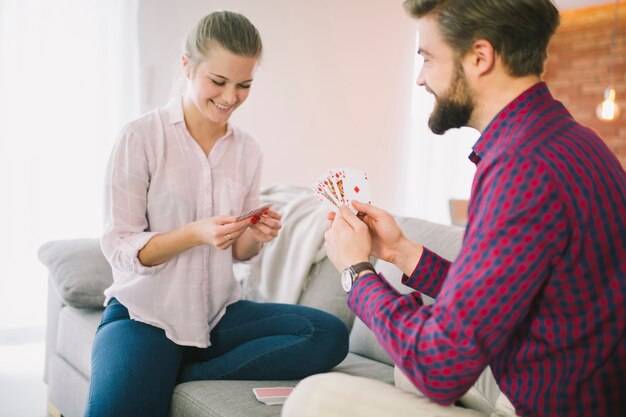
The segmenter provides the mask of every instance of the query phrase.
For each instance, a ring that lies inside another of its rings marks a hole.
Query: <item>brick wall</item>
[[[618,26],[614,50],[610,53],[611,37],[614,25],[615,2],[600,6],[561,12],[561,24],[550,45],[546,72],[544,76],[555,98],[560,99],[577,120],[583,124],[596,130],[619,159],[622,165],[626,170],[626,1],[621,1],[619,9]],[[595,114],[596,107],[603,99],[603,93],[609,82],[609,63],[612,55],[613,60],[613,86],[616,90],[617,100],[621,110],[620,118],[610,123],[600,121]]]

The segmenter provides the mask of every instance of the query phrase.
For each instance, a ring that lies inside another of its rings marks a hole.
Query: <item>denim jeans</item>
[[[300,305],[261,303],[242,300],[230,305],[223,317],[211,332],[211,347],[199,348],[178,345],[166,337],[162,329],[130,319],[127,308],[113,298],[106,308],[93,345],[90,388],[85,416],[91,417],[110,416],[122,417],[127,416],[168,416],[172,392],[177,383],[198,380],[245,380],[300,379],[315,373],[328,371],[344,359],[348,350],[348,330],[341,320],[328,313]]]

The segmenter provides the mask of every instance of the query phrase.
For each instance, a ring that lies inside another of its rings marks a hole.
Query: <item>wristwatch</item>
[[[353,284],[357,278],[360,273],[367,270],[370,270],[375,273],[375,269],[373,265],[369,262],[362,262],[357,264],[350,266],[343,270],[341,277],[341,283],[344,290],[347,294],[351,289]]]

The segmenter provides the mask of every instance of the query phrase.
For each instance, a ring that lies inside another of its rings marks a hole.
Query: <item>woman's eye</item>
[[[239,88],[248,89],[251,87],[251,84],[239,84],[238,86]]]
[[[215,85],[220,86],[224,86],[225,84],[225,82],[221,81],[217,81],[213,79],[210,78],[210,79]]]

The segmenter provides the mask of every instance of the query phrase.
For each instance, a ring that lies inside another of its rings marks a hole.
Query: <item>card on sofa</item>
[[[269,387],[265,388],[253,388],[253,391],[257,399],[258,400],[268,405],[276,405],[283,404],[286,400],[289,394],[293,391],[293,387]]]

